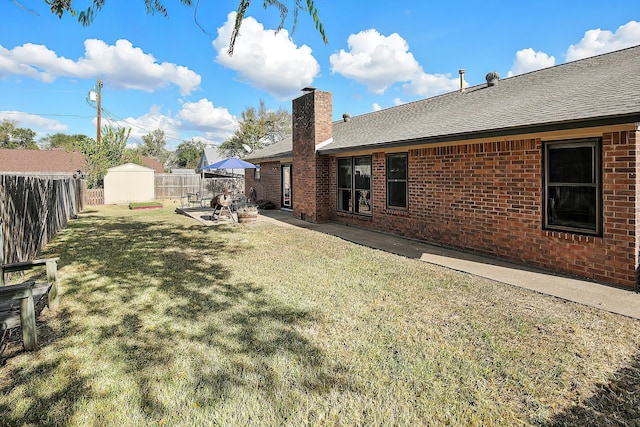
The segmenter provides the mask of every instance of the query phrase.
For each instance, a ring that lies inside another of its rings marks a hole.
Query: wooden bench
[[[37,335],[35,317],[35,305],[47,294],[49,310],[56,311],[59,306],[57,267],[58,257],[26,261],[0,265],[0,322],[5,323],[8,329],[20,325],[22,329],[23,341],[25,350],[34,350],[37,345]],[[25,271],[45,265],[47,277],[46,282],[36,282],[32,281],[13,285],[5,285],[5,273]],[[19,313],[15,304],[16,300],[19,304]]]

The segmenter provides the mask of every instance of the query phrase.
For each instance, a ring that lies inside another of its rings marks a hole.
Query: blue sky
[[[0,117],[37,131],[39,137],[58,132],[95,136],[96,110],[86,99],[98,79],[105,81],[102,93],[105,123],[132,127],[131,144],[141,142],[141,136],[156,129],[164,129],[170,150],[184,140],[195,138],[215,145],[232,135],[241,113],[247,106],[257,106],[262,98],[271,109],[291,109],[291,100],[301,94],[300,89],[310,86],[333,93],[334,120],[347,111],[353,116],[455,90],[459,87],[458,69],[464,68],[467,85],[481,84],[489,71],[497,71],[503,78],[570,61],[640,44],[640,9],[636,0],[575,0],[494,2],[463,0],[451,2],[421,0],[381,1],[314,0],[330,43],[324,45],[309,16],[301,13],[295,33],[291,33],[292,15],[286,20],[286,29],[274,35],[279,22],[278,10],[262,8],[262,0],[254,0],[248,11],[232,58],[225,54],[238,0],[201,1],[197,18],[203,30],[194,21],[194,9],[183,6],[176,0],[165,0],[170,17],[145,15],[143,0],[109,0],[88,29],[69,16],[59,19],[50,13],[44,0],[0,0]],[[83,9],[89,2],[75,0],[76,9]]]

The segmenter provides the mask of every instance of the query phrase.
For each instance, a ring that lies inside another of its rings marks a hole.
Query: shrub
[[[260,199],[255,202],[259,209],[267,210],[271,210],[276,208],[275,204],[272,201],[264,199]]]

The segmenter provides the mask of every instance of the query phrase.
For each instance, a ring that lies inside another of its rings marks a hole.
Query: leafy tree
[[[38,149],[35,139],[36,134],[33,130],[26,128],[20,128],[16,127],[16,122],[8,120],[3,120],[0,124],[0,148]]]
[[[58,133],[51,135],[47,135],[39,140],[42,146],[46,149],[57,149],[55,148],[64,149],[67,151],[77,151],[82,142],[90,138],[88,136],[81,134],[70,135],[62,133]]]
[[[166,140],[164,131],[157,129],[142,137],[143,145],[140,149],[140,153],[145,156],[151,157],[157,160],[164,165],[166,165],[170,155],[168,150],[166,148]]]
[[[225,141],[220,146],[220,150],[227,156],[232,157],[236,156],[241,157],[246,154],[247,151],[244,146],[250,147],[252,151],[274,143],[281,140],[291,133],[291,115],[287,110],[281,109],[277,111],[267,110],[263,100],[260,100],[260,104],[258,108],[252,107],[248,107],[241,113],[241,117],[238,128],[232,137]]]
[[[103,187],[104,179],[108,168],[121,164],[125,161],[125,154],[126,144],[130,134],[131,128],[117,128],[106,126],[102,130],[102,135],[100,143],[90,138],[79,141],[79,148],[84,158],[87,165],[87,186],[90,188],[99,188]]]
[[[91,24],[96,14],[104,7],[106,0],[92,0],[89,6],[84,10],[79,13],[73,8],[73,0],[44,0],[50,8],[51,12],[61,18],[66,12],[73,16],[78,16],[78,20],[83,26],[87,26]],[[293,19],[292,32],[295,32],[299,13],[301,11],[309,13],[324,43],[328,43],[318,12],[313,0],[293,0]],[[236,39],[239,34],[240,27],[247,11],[253,0],[239,0],[235,25],[234,29],[232,33],[228,53],[232,55]],[[284,28],[285,21],[289,13],[288,0],[263,0],[262,4],[264,8],[273,7],[278,10],[281,20],[277,30]],[[161,0],[143,0],[147,14],[160,14],[167,18],[168,11]],[[180,0],[180,3],[189,7],[194,7],[194,18],[198,26],[202,28],[197,20],[197,16],[199,0]]]
[[[176,165],[181,168],[186,168],[197,169],[205,146],[201,141],[191,139],[193,140],[181,142],[176,149],[175,156]]]

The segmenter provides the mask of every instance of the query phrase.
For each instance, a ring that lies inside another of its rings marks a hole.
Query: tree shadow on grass
[[[635,426],[640,426],[640,354],[639,352],[627,366],[616,371],[612,376],[612,380],[605,384],[597,384],[593,391],[593,395],[580,403],[573,406],[544,424],[546,426],[618,426],[622,427]]]
[[[215,230],[197,226],[104,216],[70,223],[67,230],[50,244],[47,251],[61,257],[62,308],[55,317],[55,326],[43,325],[39,330],[41,351],[23,354],[25,360],[6,366],[0,381],[0,418],[9,425],[34,424],[66,424],[87,401],[101,402],[107,400],[96,391],[96,371],[110,370],[134,386],[125,392],[133,397],[141,418],[158,420],[172,412],[173,402],[164,401],[157,387],[182,387],[201,406],[227,399],[233,388],[248,386],[273,394],[278,382],[273,374],[275,360],[284,355],[300,367],[300,387],[319,393],[346,383],[323,368],[323,353],[298,330],[301,324],[314,321],[312,313],[264,297],[262,287],[252,283],[232,283],[233,270],[224,264],[230,254],[240,254],[244,249],[222,234],[235,232],[233,227]],[[64,377],[50,389],[39,390],[35,376],[43,378]],[[198,345],[207,356],[213,351],[223,356],[224,362],[202,358]],[[106,417],[114,404],[112,398],[99,410]],[[11,412],[17,400],[22,400],[20,412]],[[237,355],[245,356],[253,362],[248,363]]]

